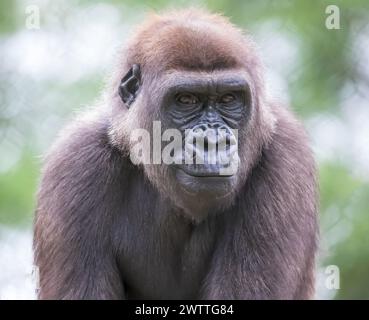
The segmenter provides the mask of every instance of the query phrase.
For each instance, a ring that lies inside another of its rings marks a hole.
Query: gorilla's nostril
[[[197,129],[202,131],[206,131],[208,127],[206,124],[200,124],[197,128]]]

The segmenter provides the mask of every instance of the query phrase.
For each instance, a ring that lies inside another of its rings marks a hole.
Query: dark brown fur
[[[263,85],[262,72],[252,41],[243,35],[222,17],[188,9],[179,13],[153,17],[139,29],[120,58],[120,65],[112,81],[112,91],[105,102],[90,116],[78,119],[65,131],[47,156],[38,197],[34,236],[35,262],[40,271],[40,298],[70,299],[121,299],[125,298],[188,299],[304,299],[312,297],[314,285],[314,261],[317,244],[316,190],[314,162],[303,129],[288,110],[266,101]],[[248,126],[239,131],[241,165],[238,184],[232,194],[214,208],[207,199],[188,198],[179,191],[173,178],[164,165],[136,167],[129,161],[129,133],[135,128],[151,128],[153,120],[162,119],[162,114],[155,106],[173,70],[191,73],[215,73],[230,70],[244,70],[250,75],[252,98],[254,103]],[[128,111],[116,92],[120,79],[135,62],[142,67],[143,84],[136,102]]]

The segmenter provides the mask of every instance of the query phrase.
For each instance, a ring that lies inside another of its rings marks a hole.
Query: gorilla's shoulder
[[[291,158],[295,158],[301,161],[307,157],[309,158],[309,161],[313,161],[313,159],[309,157],[312,153],[309,147],[309,138],[307,133],[302,123],[296,117],[289,108],[281,106],[275,108],[276,120],[275,128],[270,147],[270,151],[275,152],[279,154],[283,153]]]
[[[115,147],[110,143],[108,133],[110,125],[110,118],[93,110],[79,115],[75,119],[60,132],[59,136],[45,157],[44,178],[53,178],[58,179],[62,178],[76,181],[80,177],[86,177],[100,173],[107,175],[113,171],[121,170],[121,167],[127,163],[127,158]]]
[[[313,153],[309,145],[309,137],[303,125],[293,114],[290,109],[281,106],[275,108],[276,120],[274,131],[271,141],[263,151],[261,162],[264,168],[268,168],[268,172],[278,177],[280,181],[292,179],[296,183],[301,183],[314,182],[315,164]]]

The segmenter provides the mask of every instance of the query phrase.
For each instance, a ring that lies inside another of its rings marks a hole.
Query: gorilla
[[[79,116],[65,128],[46,156],[38,195],[34,231],[35,264],[39,271],[38,298],[43,299],[308,299],[313,297],[315,260],[318,234],[317,219],[317,197],[314,161],[304,129],[289,109],[267,98],[261,63],[254,42],[222,16],[195,9],[152,15],[137,29],[121,52],[107,87],[97,105]],[[181,135],[172,163],[166,163],[154,154],[173,143],[173,137],[163,134],[161,142],[153,138],[158,122],[162,131],[173,129]],[[138,129],[151,134],[141,152],[132,152],[144,139],[132,139]],[[214,136],[195,140],[211,129],[221,133]],[[209,161],[211,149],[219,156],[214,162]],[[186,154],[190,160],[196,157],[203,161],[192,163],[185,162]],[[228,164],[218,160],[228,156]],[[233,165],[233,169],[222,171]]]

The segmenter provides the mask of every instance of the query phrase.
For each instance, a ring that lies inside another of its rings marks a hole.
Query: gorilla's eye
[[[181,104],[186,105],[193,105],[198,103],[199,102],[198,98],[194,95],[189,93],[184,93],[186,94],[181,94],[177,95],[176,100],[178,102]]]
[[[233,94],[229,93],[225,94],[220,98],[220,103],[222,103],[226,104],[234,102],[236,99],[236,98]]]

